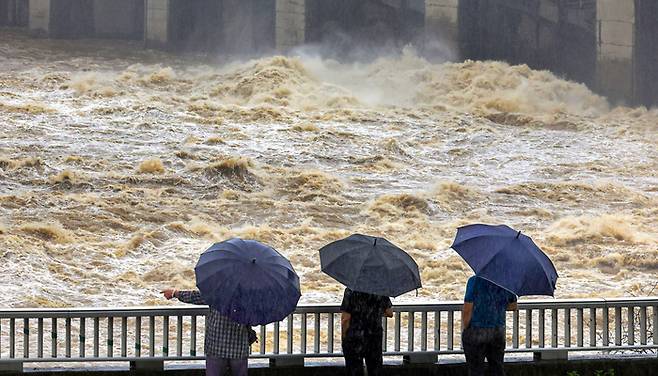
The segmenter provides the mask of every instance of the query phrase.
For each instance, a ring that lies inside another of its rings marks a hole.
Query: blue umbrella
[[[383,296],[395,297],[421,287],[420,275],[416,262],[404,251],[385,239],[365,235],[355,234],[344,239],[333,242],[325,246],[320,250],[321,270],[354,291],[363,292]]]
[[[299,278],[290,262],[273,248],[253,240],[245,240],[234,238],[213,245],[201,255],[195,269],[197,286],[207,304],[221,313],[237,322],[247,325],[261,325],[281,320],[293,312],[301,296]]]
[[[480,224],[474,224],[459,228],[452,247],[469,265],[477,275],[494,283],[520,296],[531,295],[548,295],[553,296],[558,276],[555,268],[551,261],[534,243],[531,238],[505,225],[496,226]]]

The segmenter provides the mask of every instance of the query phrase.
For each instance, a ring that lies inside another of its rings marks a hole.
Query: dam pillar
[[[596,19],[597,33],[596,85],[599,92],[614,101],[622,100],[634,102],[635,79],[634,74],[634,63],[635,0],[597,0],[597,15]]]
[[[169,24],[170,0],[146,0],[145,9],[144,8],[145,16],[144,35],[145,43],[147,48],[161,48],[166,47],[169,41]]]
[[[426,54],[442,56],[449,58],[452,60],[460,59],[459,48],[459,12],[460,0],[425,0],[425,34],[424,49]]]
[[[275,9],[275,50],[284,52],[294,47],[301,45],[305,43],[306,21],[306,0],[276,0]]]

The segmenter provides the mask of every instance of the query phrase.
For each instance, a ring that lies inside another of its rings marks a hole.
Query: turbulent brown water
[[[497,62],[429,63],[410,50],[366,64],[343,64],[311,57],[273,57],[222,65],[140,49],[138,44],[91,41],[71,42],[36,40],[3,30],[0,35],[0,257],[2,264],[3,307],[88,306],[164,304],[157,291],[166,286],[194,287],[193,268],[199,254],[213,242],[234,236],[258,239],[272,245],[291,259],[301,277],[305,302],[338,301],[342,287],[319,271],[318,249],[324,244],[355,232],[384,236],[408,251],[420,264],[424,289],[399,299],[460,299],[471,269],[449,248],[457,226],[473,222],[506,223],[527,233],[552,257],[560,275],[556,297],[640,295],[658,282],[658,111],[611,106],[584,86],[559,79],[552,74]]]

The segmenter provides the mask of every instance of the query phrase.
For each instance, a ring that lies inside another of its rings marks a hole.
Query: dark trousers
[[[504,376],[505,374],[503,367],[506,338],[505,327],[491,328],[486,328],[468,327],[462,334],[462,342],[469,374],[469,376],[481,376],[485,375],[485,357],[489,364],[489,374],[497,376]]]
[[[247,376],[248,368],[248,362],[247,358],[236,359],[216,358],[207,357],[206,362],[206,376],[220,376],[229,375],[228,370],[230,366],[231,373],[230,374],[234,376]]]
[[[374,333],[370,335],[355,336],[348,335],[342,342],[342,348],[345,360],[347,376],[360,376],[364,375],[363,362],[365,360],[368,371],[368,376],[379,376],[383,365],[382,348],[382,337],[383,333]]]

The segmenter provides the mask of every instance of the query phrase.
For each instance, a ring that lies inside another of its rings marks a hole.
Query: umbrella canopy
[[[336,241],[325,246],[320,251],[321,267],[324,272],[354,291],[364,292],[377,295],[394,297],[421,287],[421,280],[417,264],[407,253],[385,239],[381,238],[358,234],[354,234],[344,239]]]
[[[534,243],[531,238],[505,225],[496,226],[480,224],[474,224],[459,228],[452,247],[469,265],[477,275],[494,283],[520,296],[531,295],[548,295],[553,296],[558,276],[555,268],[551,261]]]
[[[221,313],[237,322],[247,325],[260,325],[280,321],[294,311],[301,295],[299,278],[290,262],[273,248],[253,240],[245,240],[234,238],[213,245],[201,255],[195,269],[197,286],[207,304]]]

